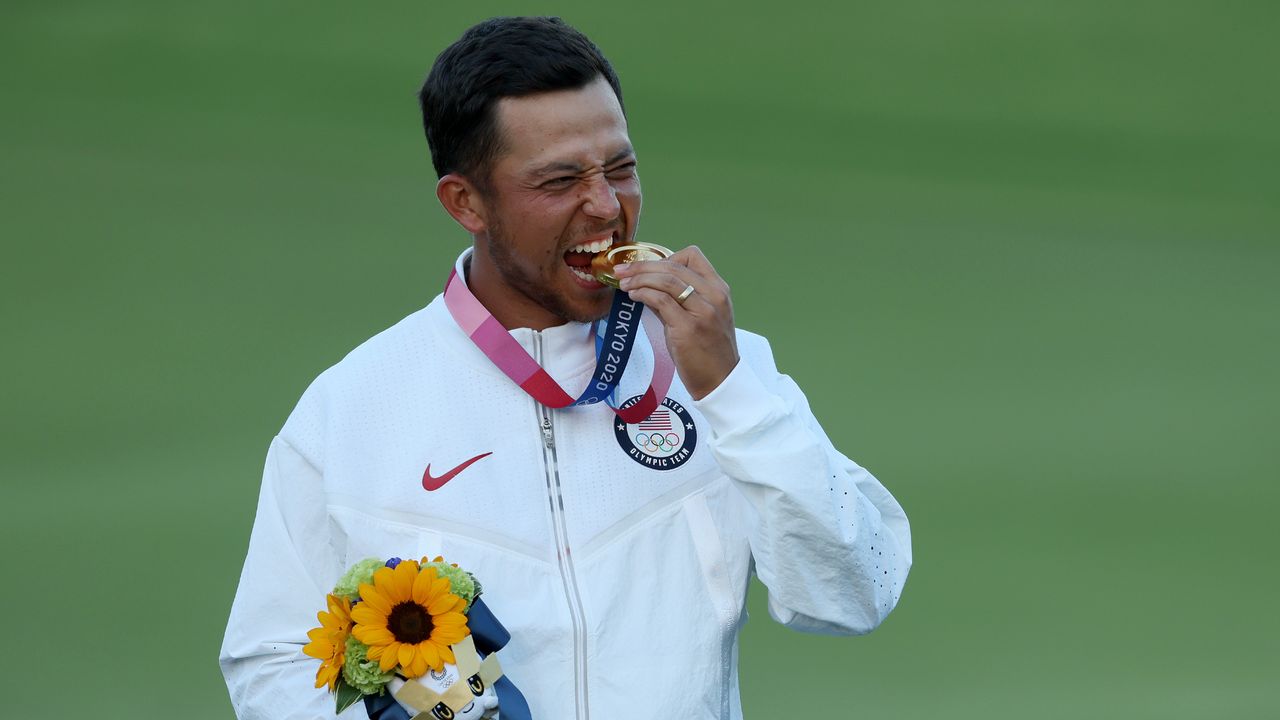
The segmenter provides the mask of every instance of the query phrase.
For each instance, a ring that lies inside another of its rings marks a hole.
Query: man
[[[793,629],[857,635],[874,629],[896,604],[911,562],[909,527],[900,506],[872,476],[832,448],[796,385],[776,369],[765,340],[734,328],[729,289],[697,247],[684,248],[667,259],[617,266],[621,298],[586,271],[594,251],[635,241],[642,195],[617,76],[593,43],[555,18],[502,18],[476,25],[437,59],[420,96],[442,207],[473,237],[444,296],[359,347],[309,387],[269,450],[253,534],[221,657],[236,712],[242,718],[315,718],[332,716],[332,699],[312,685],[318,663],[299,652],[326,594],[348,565],[363,558],[441,556],[472,571],[484,586],[484,602],[513,634],[500,661],[538,719],[741,717],[737,673],[738,637],[751,572],[768,587],[770,615]],[[645,410],[621,416],[603,402],[555,410],[553,383],[572,391],[597,381],[597,353],[611,353],[613,334],[632,324],[636,300],[661,321],[661,330],[641,336],[609,404]],[[678,376],[665,393],[649,390],[648,378],[661,387],[666,345]],[[513,369],[537,362],[550,376],[539,385]],[[359,704],[343,716],[362,717]]]

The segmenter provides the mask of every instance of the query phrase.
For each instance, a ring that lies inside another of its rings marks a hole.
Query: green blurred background
[[[741,675],[747,718],[1280,718],[1280,583],[1276,569],[1280,226],[1276,2],[861,2],[845,4],[629,3],[46,2],[6,0],[0,7],[0,202],[3,413],[0,422],[7,662],[0,678],[5,717],[231,718],[216,656],[251,525],[265,447],[309,381],[360,341],[430,301],[466,238],[438,208],[413,94],[435,54],[475,21],[497,14],[558,13],[593,37],[622,74],[647,195],[642,237],[670,245],[698,242],[734,287],[738,324],[771,337],[781,367],[799,381],[837,445],[879,475],[913,519],[916,564],[900,608],[876,634],[858,639],[799,636],[771,623],[754,588]],[[792,684],[815,694],[802,708],[788,707]],[[174,708],[170,715],[142,704],[147,695]]]

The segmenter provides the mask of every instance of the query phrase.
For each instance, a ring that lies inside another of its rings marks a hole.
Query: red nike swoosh
[[[425,490],[430,491],[438,490],[459,473],[477,461],[482,459],[492,454],[492,452],[487,452],[476,456],[464,462],[438,477],[432,477],[430,473],[430,463],[427,467],[423,474],[422,485]]]

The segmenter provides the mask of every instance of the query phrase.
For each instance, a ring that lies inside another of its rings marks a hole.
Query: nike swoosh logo
[[[492,454],[492,452],[487,452],[476,456],[464,462],[438,477],[432,477],[430,473],[430,463],[426,468],[423,475],[422,484],[423,488],[428,491],[435,491],[442,487],[454,477],[472,464]]]

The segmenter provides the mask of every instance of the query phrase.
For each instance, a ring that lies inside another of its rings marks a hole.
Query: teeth
[[[584,272],[572,267],[568,268],[576,275],[581,278],[585,280],[595,281],[598,282],[594,276],[588,273]]]
[[[579,252],[600,253],[610,248],[613,242],[612,237],[599,240],[580,244],[570,248],[570,252]]]

